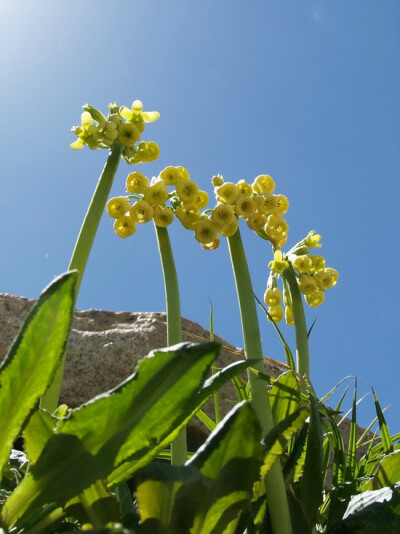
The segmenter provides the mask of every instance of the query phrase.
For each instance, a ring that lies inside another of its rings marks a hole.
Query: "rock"
[[[143,313],[115,312],[95,310],[75,311],[71,334],[69,339],[63,384],[60,401],[71,407],[75,407],[116,386],[130,375],[134,370],[138,361],[152,350],[166,346],[166,313]],[[11,343],[35,301],[26,298],[0,293],[0,362],[4,358]],[[209,341],[209,332],[196,323],[184,318],[182,322],[183,340],[188,341]],[[216,335],[216,339],[223,347],[217,362],[218,367],[224,367],[244,357],[243,353]],[[221,391],[221,411],[224,416],[233,407],[233,401],[237,399],[234,387],[229,382]],[[209,431],[197,420],[191,424],[191,446],[193,447],[204,441]],[[209,402],[203,409],[210,418],[214,416],[213,402]],[[267,365],[267,372],[276,377],[280,371],[277,366]]]

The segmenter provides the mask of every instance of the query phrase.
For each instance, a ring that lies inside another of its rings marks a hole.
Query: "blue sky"
[[[168,165],[185,165],[202,188],[211,192],[210,177],[219,172],[228,180],[252,180],[260,173],[272,174],[280,191],[289,197],[289,246],[314,229],[322,234],[326,262],[340,271],[339,285],[328,293],[323,307],[307,311],[309,323],[318,318],[311,339],[311,375],[317,392],[322,395],[346,375],[358,375],[360,394],[368,393],[373,384],[383,405],[392,405],[387,414],[392,432],[400,431],[398,420],[400,405],[398,396],[400,335],[398,205],[399,194],[400,86],[400,4],[395,0],[323,0],[173,1],[37,0],[2,0],[0,40],[1,98],[3,105],[0,208],[1,234],[0,291],[35,298],[50,280],[66,269],[80,225],[106,157],[106,151],[70,151],[71,126],[80,122],[81,105],[87,102],[105,111],[110,100],[129,106],[134,99],[142,99],[145,109],[161,111],[161,120],[148,126],[143,138],[157,141],[162,149],[160,159],[139,169],[150,177]],[[141,226],[133,238],[122,241],[114,235],[109,217],[103,218],[81,289],[77,307],[135,311],[164,310],[162,278],[152,226]],[[210,297],[214,307],[216,332],[238,347],[242,345],[235,292],[226,244],[213,252],[202,251],[190,233],[176,225],[170,230],[181,287],[183,315],[207,327]],[[272,251],[263,241],[243,227],[242,231],[256,293],[263,295]],[[270,324],[260,316],[265,355],[283,360],[282,351]],[[123,194],[126,176],[132,169],[122,162],[113,186],[112,195]],[[374,414],[371,396],[361,404],[360,421],[367,424]]]

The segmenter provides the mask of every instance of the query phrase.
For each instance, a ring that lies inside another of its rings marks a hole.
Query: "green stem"
[[[261,373],[265,373],[257,310],[253,293],[250,275],[241,237],[239,229],[234,235],[228,238],[228,243],[235,280],[241,317],[244,346],[246,358],[256,359],[257,363],[252,366]],[[285,486],[280,462],[276,462],[267,475],[265,481],[269,510],[274,534],[292,534],[292,528]],[[270,431],[274,425],[268,395],[267,382],[258,377],[255,373],[249,371],[248,376],[251,394],[252,405],[259,418],[264,435]]]
[[[167,345],[170,346],[182,342],[181,323],[181,318],[179,290],[177,275],[171,245],[167,228],[160,227],[155,224],[155,228],[162,267],[164,280],[166,305],[167,325]],[[174,465],[183,465],[187,459],[187,444],[186,429],[183,429],[171,444],[171,463]]]
[[[310,377],[309,355],[308,336],[307,328],[302,297],[298,287],[297,279],[292,266],[291,266],[282,273],[284,278],[288,284],[292,302],[292,310],[295,328],[296,342],[296,349],[297,369],[298,373],[302,376]]]
[[[112,147],[108,158],[98,182],[87,211],[77,239],[68,269],[78,271],[75,300],[76,303],[81,282],[97,230],[110,192],[114,177],[116,173],[120,159],[122,147],[117,144]],[[42,399],[40,404],[42,408],[52,412],[57,408],[61,389],[66,353],[65,352],[52,384]]]

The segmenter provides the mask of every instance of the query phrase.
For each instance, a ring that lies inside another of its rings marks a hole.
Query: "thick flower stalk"
[[[79,233],[68,268],[71,270],[76,269],[78,273],[76,289],[76,300],[92,246],[119,163],[121,156],[130,164],[151,161],[157,158],[159,153],[158,145],[153,142],[139,142],[146,123],[156,121],[159,116],[158,112],[142,112],[142,102],[136,100],[133,104],[131,110],[125,107],[120,108],[115,104],[110,104],[109,113],[107,117],[94,107],[87,105],[83,106],[84,111],[81,116],[81,125],[71,129],[78,138],[70,146],[74,149],[81,149],[86,145],[91,149],[107,149],[109,153],[108,159],[99,179]],[[41,402],[42,407],[52,412],[57,408],[62,381],[65,359],[65,355],[54,380]]]
[[[109,200],[106,207],[108,214],[114,219],[114,231],[120,238],[127,238],[134,234],[138,225],[153,221],[156,233],[163,273],[166,301],[167,323],[167,345],[173,345],[182,341],[181,330],[181,318],[179,290],[177,275],[172,250],[167,228],[174,220],[174,211],[173,207],[176,202],[177,190],[185,198],[186,202],[192,202],[194,197],[197,197],[200,191],[189,178],[189,172],[183,167],[170,167],[165,168],[157,177],[150,179],[138,171],[129,174],[126,181],[127,196],[114,197]],[[171,460],[173,465],[183,465],[187,458],[187,444],[186,431],[183,429],[171,445]],[[169,192],[168,187],[176,188],[173,192]]]

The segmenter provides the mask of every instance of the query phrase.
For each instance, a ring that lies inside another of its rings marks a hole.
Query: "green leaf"
[[[182,343],[170,349],[155,351],[141,361],[135,373],[117,388],[70,412],[67,418],[59,421],[54,434],[47,442],[40,457],[28,475],[6,502],[0,516],[5,526],[13,525],[23,513],[49,502],[63,504],[99,479],[105,479],[117,465],[134,456],[138,459],[147,453],[157,451],[157,444],[172,432],[177,420],[182,420],[189,411],[190,402],[203,383],[212,362],[218,354],[219,345],[215,343],[199,344]]]
[[[283,420],[294,412],[300,406],[300,393],[298,381],[294,372],[289,370],[288,372],[281,374],[276,380],[271,388],[269,396],[274,423],[276,424]]]
[[[108,478],[108,482],[110,486],[114,485],[122,480],[125,480],[137,470],[145,465],[157,454],[171,442],[187,424],[190,419],[194,416],[202,405],[219,389],[229,380],[233,378],[251,364],[253,360],[244,360],[232,364],[207,379],[204,385],[187,403],[184,417],[176,420],[171,433],[158,443],[156,447],[146,455],[142,455],[140,459],[134,458],[120,465],[112,472]]]
[[[323,456],[323,439],[318,406],[318,401],[311,391],[309,397],[311,410],[306,450],[305,463],[300,485],[300,502],[302,506],[303,512],[308,523],[312,528],[316,523],[318,510],[323,500],[323,472],[322,468]]]
[[[174,466],[167,464],[153,463],[136,473],[137,486],[136,495],[140,518],[140,534],[188,534],[193,523],[197,506],[207,492],[209,485],[206,479],[195,466]]]
[[[29,314],[0,368],[0,473],[6,463],[13,443],[18,436],[25,422],[50,384],[64,353],[72,319],[75,296],[76,272],[70,272],[60,276],[46,288]]]
[[[376,490],[384,487],[393,485],[400,482],[400,450],[396,450],[396,451],[385,456],[381,462],[378,465],[375,476],[361,487],[362,491],[372,490]]]
[[[346,534],[350,533],[375,534],[397,534],[400,530],[400,489],[386,487],[379,490],[366,492],[352,497],[342,520],[328,530],[328,534]]]
[[[250,501],[253,483],[258,479],[262,456],[262,448],[260,442],[260,428],[257,416],[248,403],[242,403],[232,410],[187,464],[198,468],[205,477],[210,481],[210,485],[196,511],[196,516],[190,534],[206,534],[214,532],[222,532],[235,517],[246,502]]]
[[[310,412],[308,407],[304,406],[298,409],[282,421],[273,427],[263,440],[265,451],[264,463],[261,469],[261,475],[264,478],[275,462],[283,452],[287,442],[292,436],[296,432],[301,429]]]
[[[388,427],[381,408],[376,394],[373,389],[373,393],[376,411],[378,419],[380,432],[385,453],[387,454],[393,452],[393,444]]]
[[[37,461],[46,443],[52,436],[55,428],[59,420],[58,418],[48,412],[41,409],[39,409],[32,414],[26,427],[23,432],[24,446],[25,451],[32,465]]]

